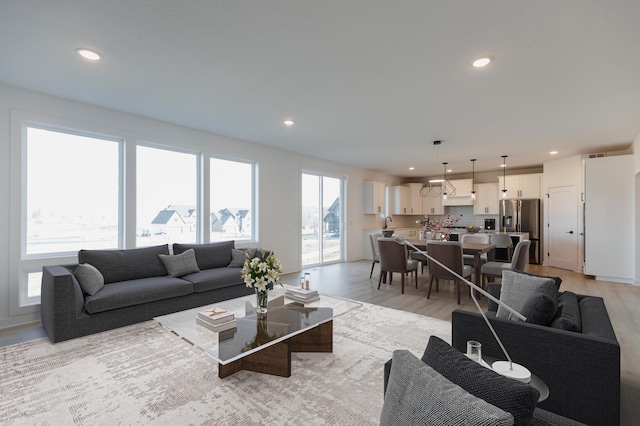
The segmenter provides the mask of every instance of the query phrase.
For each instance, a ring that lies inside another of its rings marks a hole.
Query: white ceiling
[[[547,151],[558,150],[557,158],[578,154],[626,149],[640,133],[640,0],[538,0],[534,1],[460,0],[288,0],[186,0],[54,0],[26,1],[0,0],[0,82],[360,167],[407,177],[442,173],[441,162],[448,161],[454,173],[471,172],[471,158],[477,158],[476,171],[498,170],[502,155],[508,155],[507,166],[515,168],[539,165],[551,158]],[[89,63],[75,54],[77,47],[92,47],[104,56],[99,63]],[[468,63],[480,55],[492,55],[496,60],[483,70],[473,69]],[[281,123],[289,117],[297,122],[291,129]],[[432,140],[443,140],[440,150],[432,148]]]

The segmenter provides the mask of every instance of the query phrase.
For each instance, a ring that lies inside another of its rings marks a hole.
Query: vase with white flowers
[[[256,292],[257,301],[256,312],[262,314],[267,312],[268,298],[268,291],[274,288],[276,284],[283,286],[280,280],[281,268],[281,263],[270,251],[267,256],[265,251],[261,249],[253,252],[248,250],[246,256],[247,258],[241,271],[241,275],[247,287],[254,288]]]

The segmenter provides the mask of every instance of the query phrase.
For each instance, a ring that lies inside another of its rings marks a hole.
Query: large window
[[[26,125],[23,132],[22,149],[23,154],[22,185],[23,196],[20,271],[19,306],[35,304],[39,302],[42,265],[46,263],[46,259],[75,254],[81,249],[100,249],[117,248],[121,239],[120,212],[120,156],[122,141],[118,139],[44,126]]]
[[[26,223],[24,254],[28,256],[33,255],[59,253],[74,253],[83,248],[116,248],[119,242],[119,143],[91,136],[67,133],[42,128],[26,127],[26,206],[24,219]]]
[[[21,131],[13,133],[18,149],[12,151],[12,174],[20,183],[20,196],[13,205],[12,216],[17,223],[9,238],[21,246],[9,273],[20,283],[12,289],[10,307],[16,313],[28,312],[40,302],[40,288],[43,265],[73,264],[80,249],[111,249],[140,247],[178,242],[189,243],[229,240],[256,240],[254,185],[257,165],[252,162],[216,158],[193,147],[183,147],[144,143],[115,136],[108,136],[100,130],[75,127],[54,119],[55,125],[38,121],[41,117],[25,117],[17,113],[14,123]]]
[[[142,146],[137,146],[137,198],[136,243],[137,247],[171,243],[175,242],[184,243],[197,243],[197,187],[198,171],[197,162],[198,156],[194,154]]]
[[[210,237],[211,241],[228,240],[253,240],[253,197],[254,165],[250,163],[226,160],[217,158],[210,158],[210,212],[209,216],[211,233]]]

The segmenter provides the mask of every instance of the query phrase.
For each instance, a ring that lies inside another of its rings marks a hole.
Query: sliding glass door
[[[302,173],[301,207],[302,265],[307,266],[343,261],[343,195],[344,179],[325,176],[320,174]]]

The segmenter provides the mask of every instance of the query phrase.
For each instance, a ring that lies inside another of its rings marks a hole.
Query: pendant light
[[[503,160],[503,183],[502,198],[506,198],[507,194],[506,185],[506,161],[507,155],[504,155],[502,156]]]
[[[476,159],[471,159],[472,165],[472,184],[471,199],[474,200],[476,199],[475,182],[475,163]]]
[[[447,178],[446,176],[447,172],[446,167],[448,163],[447,162],[443,162],[444,170],[444,181],[442,187],[443,188],[442,195],[443,200],[446,200],[447,198],[447,190],[446,186]]]

